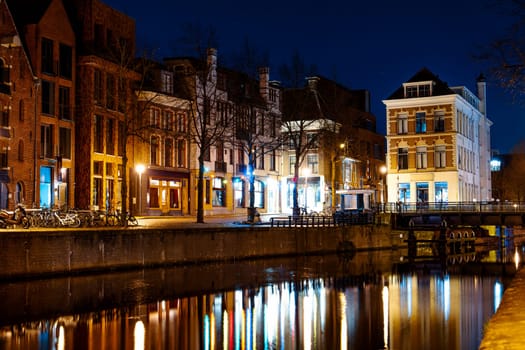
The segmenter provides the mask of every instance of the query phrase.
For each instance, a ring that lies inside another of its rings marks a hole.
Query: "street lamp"
[[[142,215],[142,179],[141,181],[142,174],[145,170],[145,166],[142,164],[137,164],[135,167],[135,169],[139,176],[139,214]]]
[[[381,203],[383,207],[383,211],[385,211],[386,201],[386,191],[385,176],[387,172],[387,168],[385,165],[381,165],[379,169],[381,176]]]

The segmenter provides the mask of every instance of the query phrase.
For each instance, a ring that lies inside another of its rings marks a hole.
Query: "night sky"
[[[372,94],[372,112],[377,118],[378,132],[385,133],[385,107],[382,101],[419,70],[425,66],[451,86],[463,85],[476,93],[476,79],[481,72],[487,75],[487,104],[488,116],[494,123],[492,130],[492,148],[506,154],[525,134],[525,107],[512,100],[509,93],[498,87],[488,74],[487,63],[473,58],[480,52],[479,48],[504,35],[515,20],[504,12],[499,3],[496,7],[483,0],[444,0],[433,2],[407,0],[403,1],[371,0],[362,2],[337,0],[314,1],[284,0],[267,0],[259,3],[245,0],[213,1],[180,1],[158,0],[139,1],[125,0],[102,0],[103,2],[135,19],[138,49],[154,47],[159,58],[177,55],[177,45],[183,25],[189,23],[205,27],[213,27],[218,33],[219,65],[222,54],[240,51],[240,47],[246,40],[260,52],[268,52],[270,57],[271,77],[283,63],[290,64],[293,53],[298,52],[307,65],[317,65],[318,73],[351,89],[368,89]]]

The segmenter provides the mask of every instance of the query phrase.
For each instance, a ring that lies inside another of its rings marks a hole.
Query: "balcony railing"
[[[215,161],[215,171],[218,172],[226,172],[227,166],[226,162],[219,161]]]

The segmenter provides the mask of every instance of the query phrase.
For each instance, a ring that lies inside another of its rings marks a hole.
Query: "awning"
[[[355,194],[353,195],[360,194],[372,194],[376,191],[375,190],[369,189],[348,189],[344,190],[336,190],[336,194],[343,195],[350,195]]]

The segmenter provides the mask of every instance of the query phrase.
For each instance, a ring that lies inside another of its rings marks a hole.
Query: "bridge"
[[[387,203],[379,209],[386,213],[390,213],[392,218],[393,227],[402,229],[411,227],[424,228],[434,228],[443,224],[449,226],[459,225],[476,226],[484,225],[499,226],[520,226],[525,224],[525,202],[428,202],[424,203]]]

